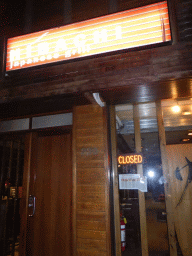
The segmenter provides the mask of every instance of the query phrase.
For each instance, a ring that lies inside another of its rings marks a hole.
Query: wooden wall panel
[[[192,248],[191,244],[192,236],[192,205],[191,201],[192,193],[192,184],[189,182],[188,177],[190,171],[189,166],[186,166],[187,162],[185,158],[186,156],[192,162],[192,144],[177,144],[175,145],[168,145],[166,146],[170,177],[171,188],[172,188],[170,195],[173,203],[173,212],[175,224],[175,228],[179,244],[182,251],[183,256],[192,255]],[[176,169],[181,171],[177,172],[176,173]]]
[[[107,158],[107,152],[106,148],[107,142],[106,133],[105,111],[97,105],[91,105],[87,106],[83,106],[75,107],[74,112],[73,148],[74,168],[73,166],[74,172],[75,183],[73,198],[73,207],[74,237],[75,241],[74,244],[76,247],[74,251],[75,256],[97,255],[104,256],[110,255],[110,242],[109,195],[109,188]]]

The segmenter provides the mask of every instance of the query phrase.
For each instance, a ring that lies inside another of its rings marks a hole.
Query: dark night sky
[[[24,16],[25,4],[25,0],[13,1],[7,0],[3,0],[5,1],[0,0],[0,36],[6,36],[10,34],[21,33],[22,29],[23,31],[24,21]]]
[[[15,1],[11,0],[0,0],[0,36],[8,36],[6,37],[20,35],[24,33],[25,18],[26,0],[19,0]],[[39,30],[48,29],[46,28],[55,27],[58,23],[58,26],[61,25],[59,20],[63,19],[63,7],[62,9],[63,0],[54,0],[56,1],[48,0],[33,0],[33,24],[35,31],[41,22],[43,27],[39,27]],[[51,24],[52,19],[53,21],[53,16],[57,17],[56,18],[55,24]]]

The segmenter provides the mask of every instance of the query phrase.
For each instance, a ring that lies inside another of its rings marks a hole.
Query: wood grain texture
[[[68,256],[72,256],[72,221],[71,217],[72,213],[72,190],[71,141],[71,134],[63,134],[61,135],[36,137],[36,147],[31,149],[34,151],[31,160],[31,182],[33,185],[29,193],[36,196],[36,211],[34,217],[28,217],[29,226],[32,230],[30,240],[30,248],[27,255],[40,256],[47,255],[54,255],[56,251],[58,256],[64,255]]]
[[[77,175],[77,182],[86,185],[105,185],[105,169],[103,168],[94,168],[90,167],[92,168],[79,168]]]
[[[72,163],[73,161],[72,168],[72,180],[73,178],[72,187],[72,244],[73,246],[72,255],[75,256],[77,255],[77,199],[76,201],[77,193],[77,171],[76,153],[76,137],[77,129],[76,120],[74,117],[75,116],[77,116],[76,112],[77,112],[75,107],[73,110],[73,120],[72,138]]]
[[[178,144],[176,145],[166,145],[168,163],[169,169],[169,173],[171,177],[170,181],[172,189],[171,197],[173,204],[173,212],[174,216],[176,233],[183,256],[192,255],[192,248],[191,244],[192,236],[192,205],[191,201],[192,191],[192,185],[190,182],[184,194],[183,199],[177,207],[177,205],[180,200],[182,193],[184,190],[186,182],[188,178],[188,174],[189,168],[188,166],[182,169],[187,163],[185,157],[192,161],[192,144]],[[178,168],[181,170],[180,173],[182,177],[182,181],[177,179],[175,173],[176,168]]]
[[[135,102],[154,101],[160,98],[169,98],[174,97],[172,90],[172,81],[174,78],[178,89],[178,97],[184,97],[191,96],[190,86],[190,77],[192,74],[192,51],[191,42],[187,42],[155,48],[135,51],[129,51],[112,55],[76,61],[71,63],[66,63],[59,65],[37,69],[33,72],[27,69],[25,73],[19,72],[12,77],[11,75],[4,81],[0,91],[1,102],[10,102],[17,98],[28,99],[33,99],[45,97],[57,97],[55,96],[66,94],[66,98],[63,103],[65,102],[70,95],[74,94],[73,97],[77,97],[81,93],[93,91],[99,91],[106,102],[118,104],[124,101]],[[12,85],[17,86],[17,90],[12,89]],[[187,78],[189,81],[182,81]],[[81,100],[85,102],[85,98]]]
[[[167,216],[168,233],[169,239],[170,256],[177,256],[177,251],[176,244],[174,219],[173,206],[172,197],[171,199],[170,194],[172,194],[171,179],[171,175],[170,177],[168,162],[167,158],[166,143],[165,131],[163,119],[162,112],[161,102],[159,101],[157,102],[156,103],[156,107],[157,119],[159,134],[159,140],[161,153],[161,157],[162,165],[163,175],[166,181],[164,185],[165,195],[166,208]]]
[[[30,162],[31,154],[31,150],[32,134],[27,134],[25,137],[25,142],[24,161],[24,167],[23,178],[22,193],[22,197],[20,200],[20,216],[21,220],[20,229],[20,238],[19,249],[20,255],[25,255],[26,251],[27,228],[26,230],[27,224],[28,206],[29,186],[30,169],[30,165],[31,161]]]
[[[108,175],[108,169],[106,163],[106,146],[107,144],[105,140],[106,132],[104,132],[106,128],[104,125],[104,113],[102,108],[97,105],[90,105],[88,106],[83,106],[75,107],[74,114],[74,118],[75,128],[73,132],[73,137],[75,148],[73,154],[75,159],[76,185],[76,197],[73,204],[74,204],[75,214],[74,221],[75,219],[76,233],[76,255],[110,255],[110,250],[107,242],[110,241],[109,218],[109,192],[108,188],[109,184],[107,179]]]
[[[115,253],[117,256],[121,256],[121,242],[120,223],[120,211],[119,192],[117,163],[117,150],[116,131],[116,125],[115,108],[114,106],[110,106],[110,112],[109,110],[110,116],[110,121],[111,139],[110,137],[111,143],[111,148],[112,160],[111,158],[112,164],[111,162],[112,167],[113,185],[113,195],[114,213],[114,229],[115,235],[114,233],[115,239]]]

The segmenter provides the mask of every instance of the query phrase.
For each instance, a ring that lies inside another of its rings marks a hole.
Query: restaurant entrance
[[[140,256],[144,255],[157,256],[169,256],[168,238],[165,199],[165,195],[163,179],[164,176],[162,168],[160,147],[159,142],[156,109],[155,103],[147,103],[149,104],[127,105],[122,105],[116,106],[116,114],[121,122],[117,123],[117,156],[118,154],[117,170],[119,178],[119,194],[120,216],[120,223],[124,222],[125,226],[125,246],[123,247],[123,239],[121,230],[121,250],[123,256],[131,256],[135,255]],[[125,159],[130,159],[130,161],[119,161],[123,155]]]
[[[71,114],[64,114],[35,117],[31,117],[32,130],[25,131],[30,128],[29,123],[29,119],[19,119],[4,121],[1,122],[0,152],[0,162],[1,166],[0,173],[1,182],[0,190],[1,194],[0,201],[0,244],[2,255],[7,256],[31,255],[32,256],[53,255],[57,250],[57,255],[61,255],[72,256],[72,142],[71,127],[65,125],[71,123]],[[52,126],[60,124],[60,127],[49,128],[50,124]],[[26,130],[18,133],[18,128]],[[48,128],[43,130],[47,126]]]
[[[21,200],[23,181],[24,150],[24,135],[15,135],[13,136],[1,136],[0,139],[0,202],[0,244],[1,252],[3,256],[10,255],[16,256],[18,255],[20,239],[20,226],[21,222],[20,220]]]
[[[186,255],[190,249],[189,240],[189,230],[191,226],[191,203],[189,197],[190,191],[191,173],[190,169],[192,165],[190,156],[191,148],[191,134],[192,124],[191,115],[192,105],[190,99],[183,99],[179,101],[171,100],[132,105],[131,104],[123,105],[116,105],[114,113],[114,119],[116,123],[116,138],[117,150],[115,155],[117,160],[115,169],[115,163],[113,161],[114,173],[116,169],[117,185],[114,189],[116,197],[114,195],[115,213],[119,218],[116,224],[118,226],[116,242],[120,236],[119,247],[120,255],[126,256],[141,255],[151,256]],[[134,162],[134,159],[138,160],[138,154],[143,158],[142,163]],[[136,153],[137,157],[133,157]]]
[[[25,168],[30,165],[29,199],[31,195],[33,201],[35,197],[36,202],[32,202],[32,209],[28,208],[28,224],[26,236],[26,255],[37,256],[49,255],[53,256],[57,251],[57,255],[61,255],[72,256],[72,183],[71,139],[71,133],[61,134],[63,133],[43,133],[28,134],[27,138],[31,144],[31,155]]]

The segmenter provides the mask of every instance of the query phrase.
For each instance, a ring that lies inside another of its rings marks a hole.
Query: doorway
[[[140,255],[152,256],[187,255],[191,248],[190,243],[192,234],[188,231],[191,229],[191,202],[190,198],[191,188],[191,164],[192,108],[191,98],[178,100],[163,100],[161,101],[134,105],[118,105],[115,112],[116,118],[116,132],[117,144],[116,160],[119,155],[133,154],[141,152],[143,157],[142,170],[142,176],[147,178],[147,190],[143,192],[138,191],[141,189],[132,189],[129,183],[128,189],[118,190],[119,200],[113,201],[119,203],[120,214],[129,219],[133,223],[138,223],[140,218],[140,230],[136,232],[137,228],[136,224],[132,225],[136,228],[130,230],[126,226],[129,221],[125,224],[126,234],[126,245],[125,249],[115,255],[129,256],[136,255],[137,251],[133,247],[138,248],[134,238],[134,232],[140,234],[141,248]],[[134,174],[138,174],[138,167],[125,161],[124,165],[117,163],[117,177],[122,174],[130,175]],[[133,204],[130,204],[130,198],[138,200],[139,208],[139,219],[136,221],[127,214],[127,211],[134,212],[131,208]],[[142,235],[144,225],[146,233],[146,237],[145,242],[142,246]],[[143,193],[142,201],[138,195]],[[141,217],[142,210],[147,213]],[[115,222],[117,227],[121,220]],[[138,140],[140,141],[140,147],[137,146]],[[137,108],[138,112],[134,112],[134,108]],[[142,228],[142,222],[146,222],[144,224]],[[120,230],[120,226],[115,230]],[[131,183],[134,180],[130,178]]]
[[[119,195],[120,217],[121,228],[123,223],[125,227],[125,239],[122,239],[122,227],[121,230],[121,256],[169,256],[168,230],[164,186],[164,179],[161,158],[161,153],[158,132],[158,127],[155,102],[146,104],[128,105],[122,105],[116,106],[116,120],[120,120],[116,122],[117,154],[117,160],[120,156],[121,161],[117,163],[117,174],[119,178]],[[142,156],[142,163],[138,162],[138,155]],[[132,161],[135,157],[136,161]]]
[[[64,255],[71,256],[72,254],[72,175],[72,163],[71,159],[72,155],[71,144],[71,133],[47,133],[41,132],[29,134],[27,139],[30,140],[31,145],[31,156],[26,164],[30,166],[29,198],[33,198],[36,202],[32,202],[32,209],[28,209],[28,217],[26,240],[26,254],[33,256],[54,255],[56,252],[58,256]]]
[[[20,207],[22,194],[23,176],[24,154],[24,136],[20,135],[13,135],[11,136],[1,136],[0,141],[0,167],[1,165],[0,174],[0,244],[1,252],[3,256],[10,255],[15,256],[19,255],[20,231]]]
[[[0,245],[3,256],[11,256],[28,255],[33,256],[54,255],[56,252],[58,256],[65,255],[72,256],[72,145],[71,130],[55,129],[49,131],[29,132],[20,136],[12,135],[3,136],[0,142],[1,170],[0,174],[1,180],[0,215]]]

